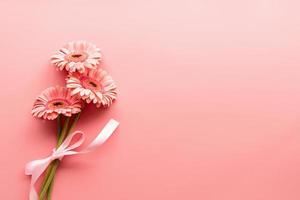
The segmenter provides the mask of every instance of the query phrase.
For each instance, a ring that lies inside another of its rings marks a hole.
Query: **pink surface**
[[[33,100],[47,86],[64,83],[63,76],[49,64],[49,57],[54,51],[70,40],[85,39],[95,43],[102,48],[105,60],[104,65],[119,85],[119,99],[110,109],[98,113],[90,106],[77,127],[89,135],[89,140],[93,139],[108,119],[114,118],[122,123],[116,133],[99,151],[82,156],[66,158],[57,175],[54,191],[54,200],[70,199],[74,200],[91,199],[130,200],[170,199],[175,200],[189,199],[218,200],[300,200],[300,167],[300,56],[300,28],[299,1],[259,0],[244,1],[234,0],[136,1],[98,1],[30,1],[2,0],[0,4],[1,37],[0,41],[1,69],[1,135],[0,146],[1,168],[0,199],[13,200],[27,199],[30,179],[23,174],[24,164],[30,160],[40,158],[50,154],[55,142],[55,124],[34,119],[29,115]]]

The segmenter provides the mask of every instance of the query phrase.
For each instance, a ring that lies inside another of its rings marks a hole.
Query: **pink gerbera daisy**
[[[93,44],[89,43],[85,41],[76,41],[74,42],[70,42],[60,49],[56,54],[51,57],[51,62],[55,64],[58,69],[61,70],[65,69],[70,72],[73,72],[77,71],[81,73],[83,73],[84,72],[86,68],[93,69],[95,69],[98,64],[99,64],[101,57],[100,49],[98,48]]]
[[[81,111],[81,99],[75,96],[71,96],[70,91],[70,90],[64,87],[57,86],[55,87],[50,87],[44,90],[37,98],[34,104],[32,111],[33,116],[50,120],[56,119],[59,114],[62,114],[69,117],[70,116]]]
[[[93,70],[90,70],[82,74],[78,73],[74,73],[69,75],[67,79],[67,82],[66,86],[72,90],[71,95],[79,95],[84,100],[88,103],[93,102],[97,107],[104,106],[106,107],[111,105],[113,100],[115,100],[117,94],[116,90],[116,86],[112,78],[108,75],[106,71],[102,69],[97,69]]]

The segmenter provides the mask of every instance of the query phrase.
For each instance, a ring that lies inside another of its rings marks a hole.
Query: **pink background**
[[[66,158],[57,175],[53,200],[107,199],[112,200],[180,200],[184,199],[197,200],[300,200],[300,168],[300,27],[299,0],[182,0],[126,1],[72,0],[30,1],[1,0],[0,5],[1,104],[0,177],[0,199],[13,200],[27,199],[30,179],[22,172],[27,161],[48,156],[55,143],[55,123],[38,120],[31,117],[30,110],[35,97],[46,87],[64,83],[64,77],[48,63],[51,53],[70,40],[85,39],[95,43],[102,48],[105,60],[103,65],[117,82],[119,89],[119,99],[110,109],[97,112],[90,106],[77,127],[86,132],[89,140],[93,139],[108,119],[114,118],[122,123],[113,137],[97,152],[82,156]]]

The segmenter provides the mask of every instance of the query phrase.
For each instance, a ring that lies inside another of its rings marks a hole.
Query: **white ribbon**
[[[52,161],[57,159],[61,160],[64,156],[80,154],[87,153],[102,145],[113,133],[120,123],[112,119],[105,125],[105,126],[95,139],[90,143],[87,147],[80,151],[74,151],[77,147],[81,146],[85,139],[84,133],[80,131],[76,131],[69,135],[64,141],[57,149],[53,149],[53,154],[48,157],[43,159],[37,160],[32,161],[26,164],[25,169],[25,175],[31,175],[30,191],[29,200],[37,200],[38,196],[34,186],[36,182]],[[72,140],[76,135],[79,135],[79,140],[73,144],[70,144]]]

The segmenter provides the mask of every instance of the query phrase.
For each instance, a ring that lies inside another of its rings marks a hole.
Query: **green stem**
[[[47,193],[47,199],[50,200],[51,200],[51,196],[54,183],[54,179],[55,177],[56,171],[60,162],[59,160],[55,160],[55,162],[52,169],[51,168],[51,172],[48,178],[49,183]]]
[[[39,197],[39,200],[43,200],[45,198],[46,192],[47,192],[50,185],[52,181],[55,174],[57,168],[60,161],[58,160],[54,160],[53,163],[54,163],[52,168],[51,169],[48,177],[44,186],[44,189],[43,187]]]
[[[59,138],[62,131],[61,116],[60,114],[57,119],[57,130],[58,128],[57,133],[58,133],[57,138]],[[54,183],[54,179],[53,179],[50,184],[47,194],[47,199],[51,199],[51,194],[53,187]],[[54,165],[54,162],[50,163],[52,164],[51,168],[48,169],[51,169],[51,171]],[[49,178],[49,173],[48,175],[48,180]],[[50,170],[49,171],[50,174]]]
[[[55,173],[53,172],[53,168],[57,168],[59,162],[57,162],[53,161],[49,166],[46,172],[44,180],[42,184],[41,190],[39,198],[39,200],[43,200],[44,199],[50,183],[51,183],[52,179],[52,177],[50,180],[51,173]],[[56,147],[59,147],[61,144],[65,136],[66,136],[69,124],[70,118],[66,118],[63,128],[60,134],[59,133],[58,141]]]
[[[58,148],[62,143],[68,133],[68,128],[70,120],[69,116],[64,123],[64,126],[60,135],[58,139],[56,147]]]
[[[56,169],[53,169],[54,173],[53,178],[52,176],[52,180],[51,182],[48,190],[47,195],[48,200],[51,200],[51,196],[53,188],[54,183],[55,173]],[[78,113],[72,123],[68,131],[69,134],[71,131],[72,131],[76,124],[79,119],[80,115],[80,113]],[[55,168],[57,168],[56,166]],[[51,178],[50,176],[49,178]]]
[[[54,162],[51,162],[45,173],[45,176],[42,183],[41,190],[40,194],[41,194],[43,189],[45,186],[51,171],[53,167]]]
[[[45,177],[41,185],[43,186],[40,188],[44,188],[47,180],[48,178],[54,163],[53,161],[52,164],[51,162],[45,173]],[[59,138],[62,130],[61,124],[61,120],[62,116],[60,114],[57,119],[57,138]]]
[[[58,115],[57,120],[57,138],[59,138],[62,130],[62,119],[61,121],[62,117],[61,115]]]
[[[52,166],[49,170],[48,176],[46,181],[42,188],[40,195],[39,200],[43,200],[45,196],[45,195],[47,191],[47,194],[48,200],[51,200],[51,192],[52,192],[55,175],[57,168],[60,162],[59,160],[56,160],[51,163],[52,165]],[[75,126],[80,116],[80,113],[78,113],[74,119],[69,127],[70,118],[67,118],[64,124],[64,126],[58,139],[57,146],[57,148],[62,144],[64,140],[67,136],[72,130]]]
[[[71,131],[72,131],[80,117],[81,113],[80,111],[78,114],[76,114],[75,118],[72,123],[68,131],[69,134]]]
[[[52,196],[52,192],[54,183],[54,180],[55,176],[54,176],[51,182],[47,192],[47,200],[51,200]]]

